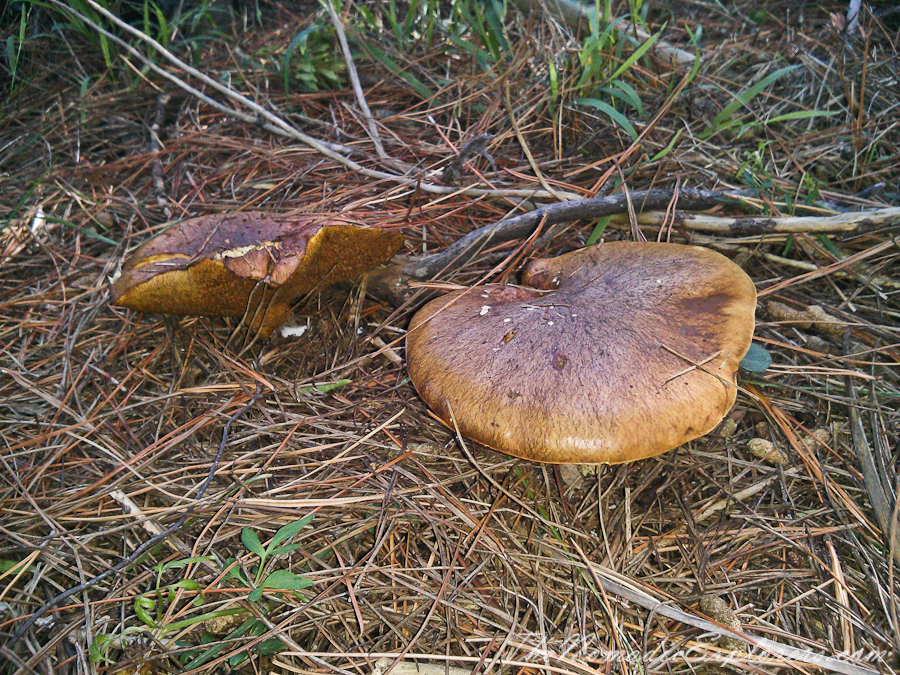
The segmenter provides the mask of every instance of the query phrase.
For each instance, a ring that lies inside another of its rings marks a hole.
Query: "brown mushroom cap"
[[[187,315],[225,316],[247,316],[251,326],[265,335],[285,319],[292,303],[310,291],[353,278],[387,260],[403,245],[402,235],[343,222],[306,218],[289,219],[256,212],[203,216],[182,221],[139,247],[124,265],[122,273],[111,289],[112,300],[117,305],[145,312]]]
[[[751,344],[757,291],[748,276],[726,257],[707,249],[675,244],[613,242],[586,248],[555,258],[534,260],[525,267],[521,286],[486,285],[447,294],[427,304],[413,317],[407,337],[408,370],[416,390],[440,418],[452,426],[451,414],[463,435],[504,453],[531,460],[554,463],[619,463],[655,456],[708,433],[723,419],[735,401],[737,366]]]

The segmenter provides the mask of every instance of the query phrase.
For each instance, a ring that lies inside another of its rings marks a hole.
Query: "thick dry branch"
[[[562,202],[543,206],[523,214],[502,220],[469,233],[441,252],[427,258],[410,261],[403,265],[402,274],[414,280],[420,281],[434,278],[439,274],[456,270],[465,265],[487,246],[514,240],[530,235],[535,227],[543,220],[545,228],[560,223],[624,213],[627,209],[627,197],[624,193],[615,195]],[[682,188],[678,191],[678,206],[685,209],[702,210],[727,202],[732,202],[749,193],[726,190],[716,191]],[[664,208],[673,200],[674,190],[653,189],[630,192],[631,201],[645,208],[655,210]]]
[[[439,253],[426,257],[400,259],[398,263],[375,274],[370,281],[374,290],[385,293],[399,304],[409,299],[412,294],[407,282],[433,280],[444,277],[468,264],[489,246],[529,237],[540,222],[547,228],[560,223],[628,213],[628,195],[622,194],[549,204],[523,214],[504,219],[470,232]],[[849,232],[889,225],[900,220],[900,208],[893,207],[864,212],[852,212],[829,216],[789,217],[728,217],[676,212],[674,223],[683,229],[746,236],[769,234]],[[655,189],[630,192],[631,201],[645,210],[637,215],[638,223],[645,225],[660,226],[666,224],[664,210],[676,196],[674,190]],[[745,190],[705,190],[682,188],[677,193],[677,207],[686,210],[704,210],[723,203],[736,201],[750,193]],[[693,235],[690,242],[730,250],[740,250],[737,246],[699,235]],[[807,271],[817,271],[818,267],[811,264],[778,257],[777,263],[800,266]],[[893,287],[897,281],[878,277],[873,282]]]

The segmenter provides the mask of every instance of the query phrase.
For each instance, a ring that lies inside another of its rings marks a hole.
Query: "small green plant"
[[[476,59],[486,71],[500,60],[502,55],[510,48],[505,34],[504,23],[506,11],[505,3],[500,0],[484,0],[473,2],[457,0],[452,3],[452,15],[461,30],[470,30],[483,48],[476,47],[473,43],[455,39],[451,33],[451,40],[473,52]]]
[[[180,629],[206,620],[215,616],[244,610],[225,610],[207,613],[184,620],[161,625],[164,606],[170,606],[175,600],[179,589],[198,593],[190,603],[197,608],[205,603],[201,593],[200,585],[192,579],[183,579],[172,584],[162,585],[162,578],[167,571],[184,567],[192,564],[212,561],[212,557],[204,556],[181,559],[168,562],[153,568],[157,575],[155,589],[135,597],[134,606],[135,614],[143,625],[139,626],[131,626],[124,629],[120,637],[99,633],[89,647],[89,657],[92,664],[111,663],[115,661],[111,656],[112,650],[121,647],[129,636],[151,630],[159,630],[166,632]]]
[[[286,570],[267,571],[266,564],[269,558],[291,552],[300,546],[297,544],[280,545],[285,541],[297,534],[313,520],[313,514],[283,526],[277,531],[267,546],[263,547],[255,531],[249,528],[244,528],[241,533],[241,540],[247,550],[257,555],[260,561],[250,571],[253,577],[252,590],[248,597],[250,601],[260,601],[265,589],[288,591],[295,591],[307,588],[313,584],[311,580]],[[236,564],[234,559],[229,559],[230,569],[225,578],[234,577],[250,584],[250,580],[246,578]]]
[[[186,649],[180,657],[184,670],[192,670],[214,659],[224,650],[234,648],[236,640],[243,637],[251,638],[261,636],[267,631],[267,627],[260,621],[254,617],[243,621],[238,627],[221,637],[217,637],[204,633],[200,639],[200,646],[191,649],[192,645],[179,641],[178,646]],[[255,645],[254,650],[260,656],[270,655],[286,649],[284,644],[279,638],[268,638]],[[249,658],[249,654],[245,650],[228,658],[227,663],[232,668],[238,666]],[[209,645],[210,641],[218,644]]]
[[[430,45],[433,37],[435,22],[440,19],[440,9],[436,0],[410,0],[402,21],[399,16],[395,0],[390,0],[385,12],[385,19],[392,29],[400,49],[407,49],[420,40],[424,40],[425,45]]]
[[[768,369],[772,362],[771,354],[759,344],[754,342],[750,346],[749,350],[740,362],[740,368],[751,373],[761,373]]]
[[[89,649],[92,663],[110,662],[112,650],[121,647],[127,635],[154,630],[157,637],[216,619],[246,613],[243,607],[216,610],[163,624],[164,610],[175,602],[179,590],[196,593],[190,604],[196,607],[202,606],[205,601],[199,584],[192,579],[182,579],[170,584],[161,583],[165,573],[194,564],[212,562],[213,558],[205,556],[175,560],[153,567],[157,575],[155,589],[136,597],[134,604],[135,614],[143,625],[126,628],[121,638],[107,635],[98,635]],[[312,581],[301,575],[282,569],[271,570],[269,564],[274,557],[295,551],[301,544],[284,544],[312,522],[313,514],[289,523],[278,530],[266,546],[262,544],[256,532],[248,527],[241,531],[241,541],[248,551],[256,555],[258,561],[249,568],[249,579],[234,557],[224,561],[228,569],[222,579],[233,579],[252,589],[247,597],[250,602],[260,602],[266,590],[292,594],[313,585]],[[184,650],[181,659],[187,669],[195,668],[213,659],[224,649],[235,647],[228,641],[243,637],[257,637],[266,633],[267,627],[254,616],[244,621],[221,640],[204,633],[200,638],[200,646],[180,641],[177,645]],[[275,653],[286,648],[278,637],[262,640],[255,648],[260,655]],[[229,666],[237,666],[249,656],[245,651],[228,658]],[[217,644],[204,647],[204,643],[213,642]]]
[[[258,563],[249,570],[254,579],[248,601],[259,602],[265,590],[296,592],[314,585],[311,580],[287,570],[268,570],[266,564],[272,557],[292,552],[298,548],[299,544],[281,545],[297,534],[313,520],[313,514],[289,523],[278,530],[267,545],[263,546],[254,530],[245,527],[241,533],[241,541],[245,547],[259,558]],[[216,645],[205,649],[190,651],[183,656],[184,667],[189,670],[197,667],[211,660],[228,645],[229,641],[245,636],[257,637],[266,633],[268,627],[256,618],[252,616],[227,635]],[[260,655],[273,654],[286,648],[279,638],[270,638],[262,641],[255,648]],[[226,563],[230,567],[224,578],[234,578],[251,586],[249,580],[238,565],[236,559],[229,559]],[[248,658],[248,653],[242,652],[227,659],[230,667],[235,667]]]
[[[300,388],[296,391],[300,395],[308,395],[318,393],[327,393],[336,389],[343,387],[352,382],[350,379],[341,379],[330,382],[319,383]]]
[[[174,48],[175,40],[181,46],[202,38],[220,34],[215,17],[224,11],[208,0],[200,0],[188,9],[167,14],[155,0],[94,0],[100,11],[85,0],[68,0],[64,3],[45,0],[21,0],[19,34],[9,36],[4,46],[6,59],[14,83],[21,69],[22,59],[28,55],[23,48],[26,38],[37,44],[42,40],[56,45],[59,41],[58,35],[77,35],[97,53],[102,55],[104,65],[107,70],[114,69],[128,79],[135,77],[132,67],[122,67],[117,57],[120,47],[115,38],[136,46],[153,62],[158,58],[153,49],[147,47],[101,11],[107,12],[133,28],[152,38],[166,48]],[[43,17],[44,21],[38,21],[35,17]]]
[[[437,0],[410,0],[406,12],[401,14],[394,0],[388,2],[354,6],[361,30],[368,39],[355,38],[358,46],[372,59],[409,84],[425,99],[433,93],[409,72],[408,68],[398,64],[399,57],[418,48],[426,50],[432,48],[435,35],[440,35],[449,44],[448,54],[455,50],[458,55],[473,58],[483,71],[488,72],[510,51],[504,23],[506,19],[507,8],[505,0],[452,0],[448,7]],[[393,40],[393,45],[386,45],[385,36]]]
[[[23,567],[27,569],[31,567],[30,563],[23,560],[18,561],[14,560],[0,559],[0,579],[14,573],[18,574],[22,572]]]
[[[110,68],[113,62],[114,48],[108,37],[95,29],[91,23],[108,30],[110,29],[106,21],[96,10],[83,0],[71,0],[66,7],[55,5],[45,4],[36,0],[24,0],[30,4],[48,9],[55,13],[57,19],[52,27],[52,32],[75,31],[87,42],[95,45],[101,51],[106,68]],[[114,12],[115,8],[110,8],[107,0],[97,0],[97,4],[103,8]]]
[[[578,56],[578,78],[573,90],[576,104],[593,108],[607,117],[633,140],[637,137],[637,132],[625,113],[630,112],[640,118],[645,117],[645,110],[639,94],[629,81],[635,65],[642,59],[658,40],[666,26],[639,44],[627,32],[620,29],[620,22],[613,19],[611,13],[611,3],[607,0],[601,15],[596,7],[588,12],[589,35],[585,38]],[[634,0],[631,4],[631,21],[637,25],[645,25],[645,9],[641,0]]]
[[[757,143],[757,150],[744,152],[744,158],[735,175],[735,180],[753,190],[758,194],[767,194],[771,195],[777,192],[783,192],[778,189],[775,181],[766,167],[765,156],[772,141],[762,141]]]
[[[297,34],[286,49],[280,67],[286,93],[293,83],[299,83],[301,89],[312,91],[341,88],[343,82],[344,62],[336,47],[337,40],[334,29],[330,24],[314,23]]]
[[[171,631],[172,625],[161,626],[163,606],[171,605],[174,600],[179,589],[198,593],[191,602],[195,606],[201,606],[204,602],[199,583],[191,579],[183,579],[169,585],[162,585],[162,578],[167,571],[184,567],[192,564],[211,561],[209,556],[188,558],[168,562],[153,568],[157,574],[155,590],[139,595],[134,602],[134,608],[136,616],[149,628],[155,629],[164,628]]]

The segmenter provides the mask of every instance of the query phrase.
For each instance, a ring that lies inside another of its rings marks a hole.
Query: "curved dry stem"
[[[60,0],[50,0],[53,4],[66,9],[95,30],[119,44],[155,72],[192,95],[221,111],[235,116],[244,121],[260,124],[265,129],[296,140],[312,148],[348,169],[370,178],[384,180],[403,185],[414,185],[423,192],[442,195],[457,194],[468,196],[514,197],[532,199],[578,199],[580,195],[570,192],[557,190],[552,194],[545,190],[460,188],[423,181],[418,177],[407,176],[368,168],[341,154],[329,144],[300,131],[267,109],[194,68],[175,56],[161,44],[118,18],[93,0],[84,0],[87,4],[114,24],[149,46],[175,66],[211,87],[233,101],[251,110],[255,114],[251,115],[230,108],[201,93],[195,88],[151,62],[148,58],[119,38],[105,30],[90,18],[76,11]]]

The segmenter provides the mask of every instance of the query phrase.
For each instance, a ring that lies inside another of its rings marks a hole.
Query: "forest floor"
[[[210,79],[204,80],[81,1],[72,3],[128,46],[47,10],[2,28],[7,54],[0,148],[0,671],[7,673],[227,672],[460,675],[483,672],[554,674],[896,672],[900,650],[900,552],[896,503],[900,423],[900,49],[896,14],[865,6],[851,34],[845,2],[612,2],[614,22],[569,26],[520,2],[345,3],[340,18],[373,124],[353,90],[333,18],[318,3],[244,3],[145,21],[147,31]],[[616,466],[555,466],[518,460],[463,440],[432,416],[406,375],[403,336],[425,292],[515,276],[526,258],[555,256],[599,241],[630,240],[645,237],[701,245],[726,254],[753,279],[759,296],[754,342],[771,355],[772,365],[741,370],[737,404],[714,432],[658,457]],[[492,245],[396,304],[363,280],[310,293],[294,308],[293,330],[260,340],[237,318],[146,315],[110,304],[110,286],[131,251],[174,220],[240,211],[350,219],[403,235],[405,256],[434,254],[471,231],[541,204],[651,189],[671,191],[670,209],[564,222],[540,234]],[[688,188],[750,191],[694,220],[678,208],[678,193]],[[329,157],[306,138],[333,144]]]

